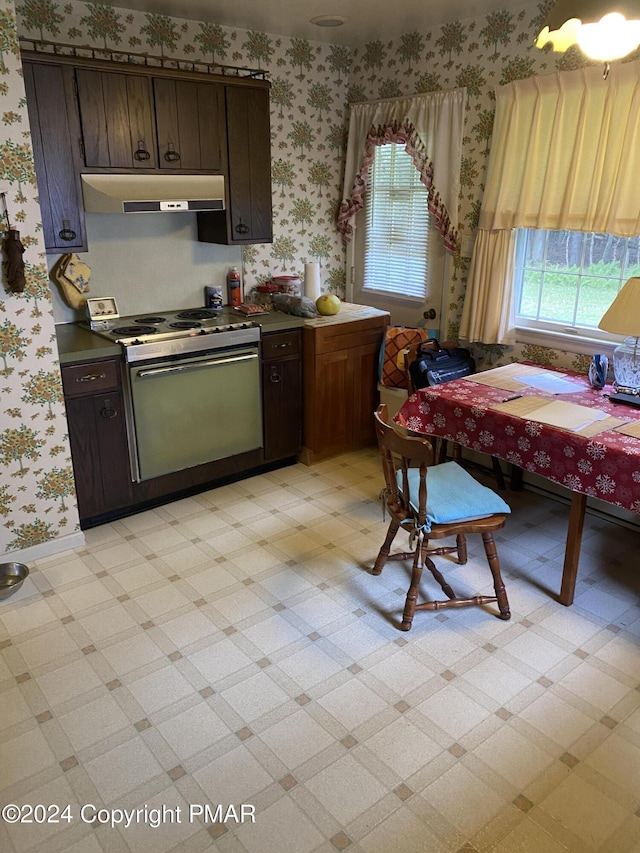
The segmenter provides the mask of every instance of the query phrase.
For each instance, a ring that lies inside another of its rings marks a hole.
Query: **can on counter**
[[[216,310],[220,310],[223,306],[222,291],[222,286],[205,286],[205,307]]]

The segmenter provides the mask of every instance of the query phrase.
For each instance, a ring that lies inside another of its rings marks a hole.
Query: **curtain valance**
[[[640,61],[613,65],[605,80],[600,66],[525,78],[496,89],[496,110],[485,190],[464,305],[460,334],[465,340],[489,343],[513,343],[512,300],[512,229],[531,228],[609,233],[625,237],[640,234]]]
[[[453,251],[458,243],[457,214],[466,89],[454,90],[351,105],[343,195],[338,218],[338,227],[347,242],[352,238],[354,217],[363,208],[368,174],[372,164],[376,146],[392,143],[404,144],[421,176],[421,180],[427,189],[429,209],[446,247]]]

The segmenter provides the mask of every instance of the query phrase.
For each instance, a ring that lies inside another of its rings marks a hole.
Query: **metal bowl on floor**
[[[22,585],[29,573],[29,569],[26,565],[16,562],[10,562],[6,563],[0,563],[0,599],[4,599],[15,593]]]

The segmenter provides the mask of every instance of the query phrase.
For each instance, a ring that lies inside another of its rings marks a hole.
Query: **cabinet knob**
[[[145,147],[143,140],[139,140],[137,149],[134,153],[134,158],[139,161],[145,161],[149,160],[151,156],[149,152]]]
[[[70,242],[76,239],[76,232],[71,229],[69,220],[62,220],[62,226],[63,226],[58,235],[60,238],[62,240]]]
[[[110,407],[107,402],[100,412],[101,416],[106,419],[114,419],[118,415],[117,409]]]
[[[164,157],[166,161],[171,162],[180,161],[180,156],[179,152],[175,151],[174,148],[173,143],[168,143],[168,150],[165,152]]]
[[[235,231],[239,234],[247,234],[251,228],[242,222],[241,218],[239,222],[235,227]]]
[[[274,366],[272,366],[269,378],[272,383],[276,384],[281,382],[282,376],[277,372],[277,368]]]

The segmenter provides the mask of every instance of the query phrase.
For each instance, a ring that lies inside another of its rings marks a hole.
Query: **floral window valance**
[[[428,204],[436,227],[441,234],[446,248],[455,252],[458,242],[457,214],[466,89],[458,89],[404,98],[385,99],[351,106],[343,198],[339,211],[337,226],[347,243],[353,237],[353,224],[356,214],[363,208],[368,176],[377,146],[393,143],[403,144],[420,174],[421,181],[428,191]]]

